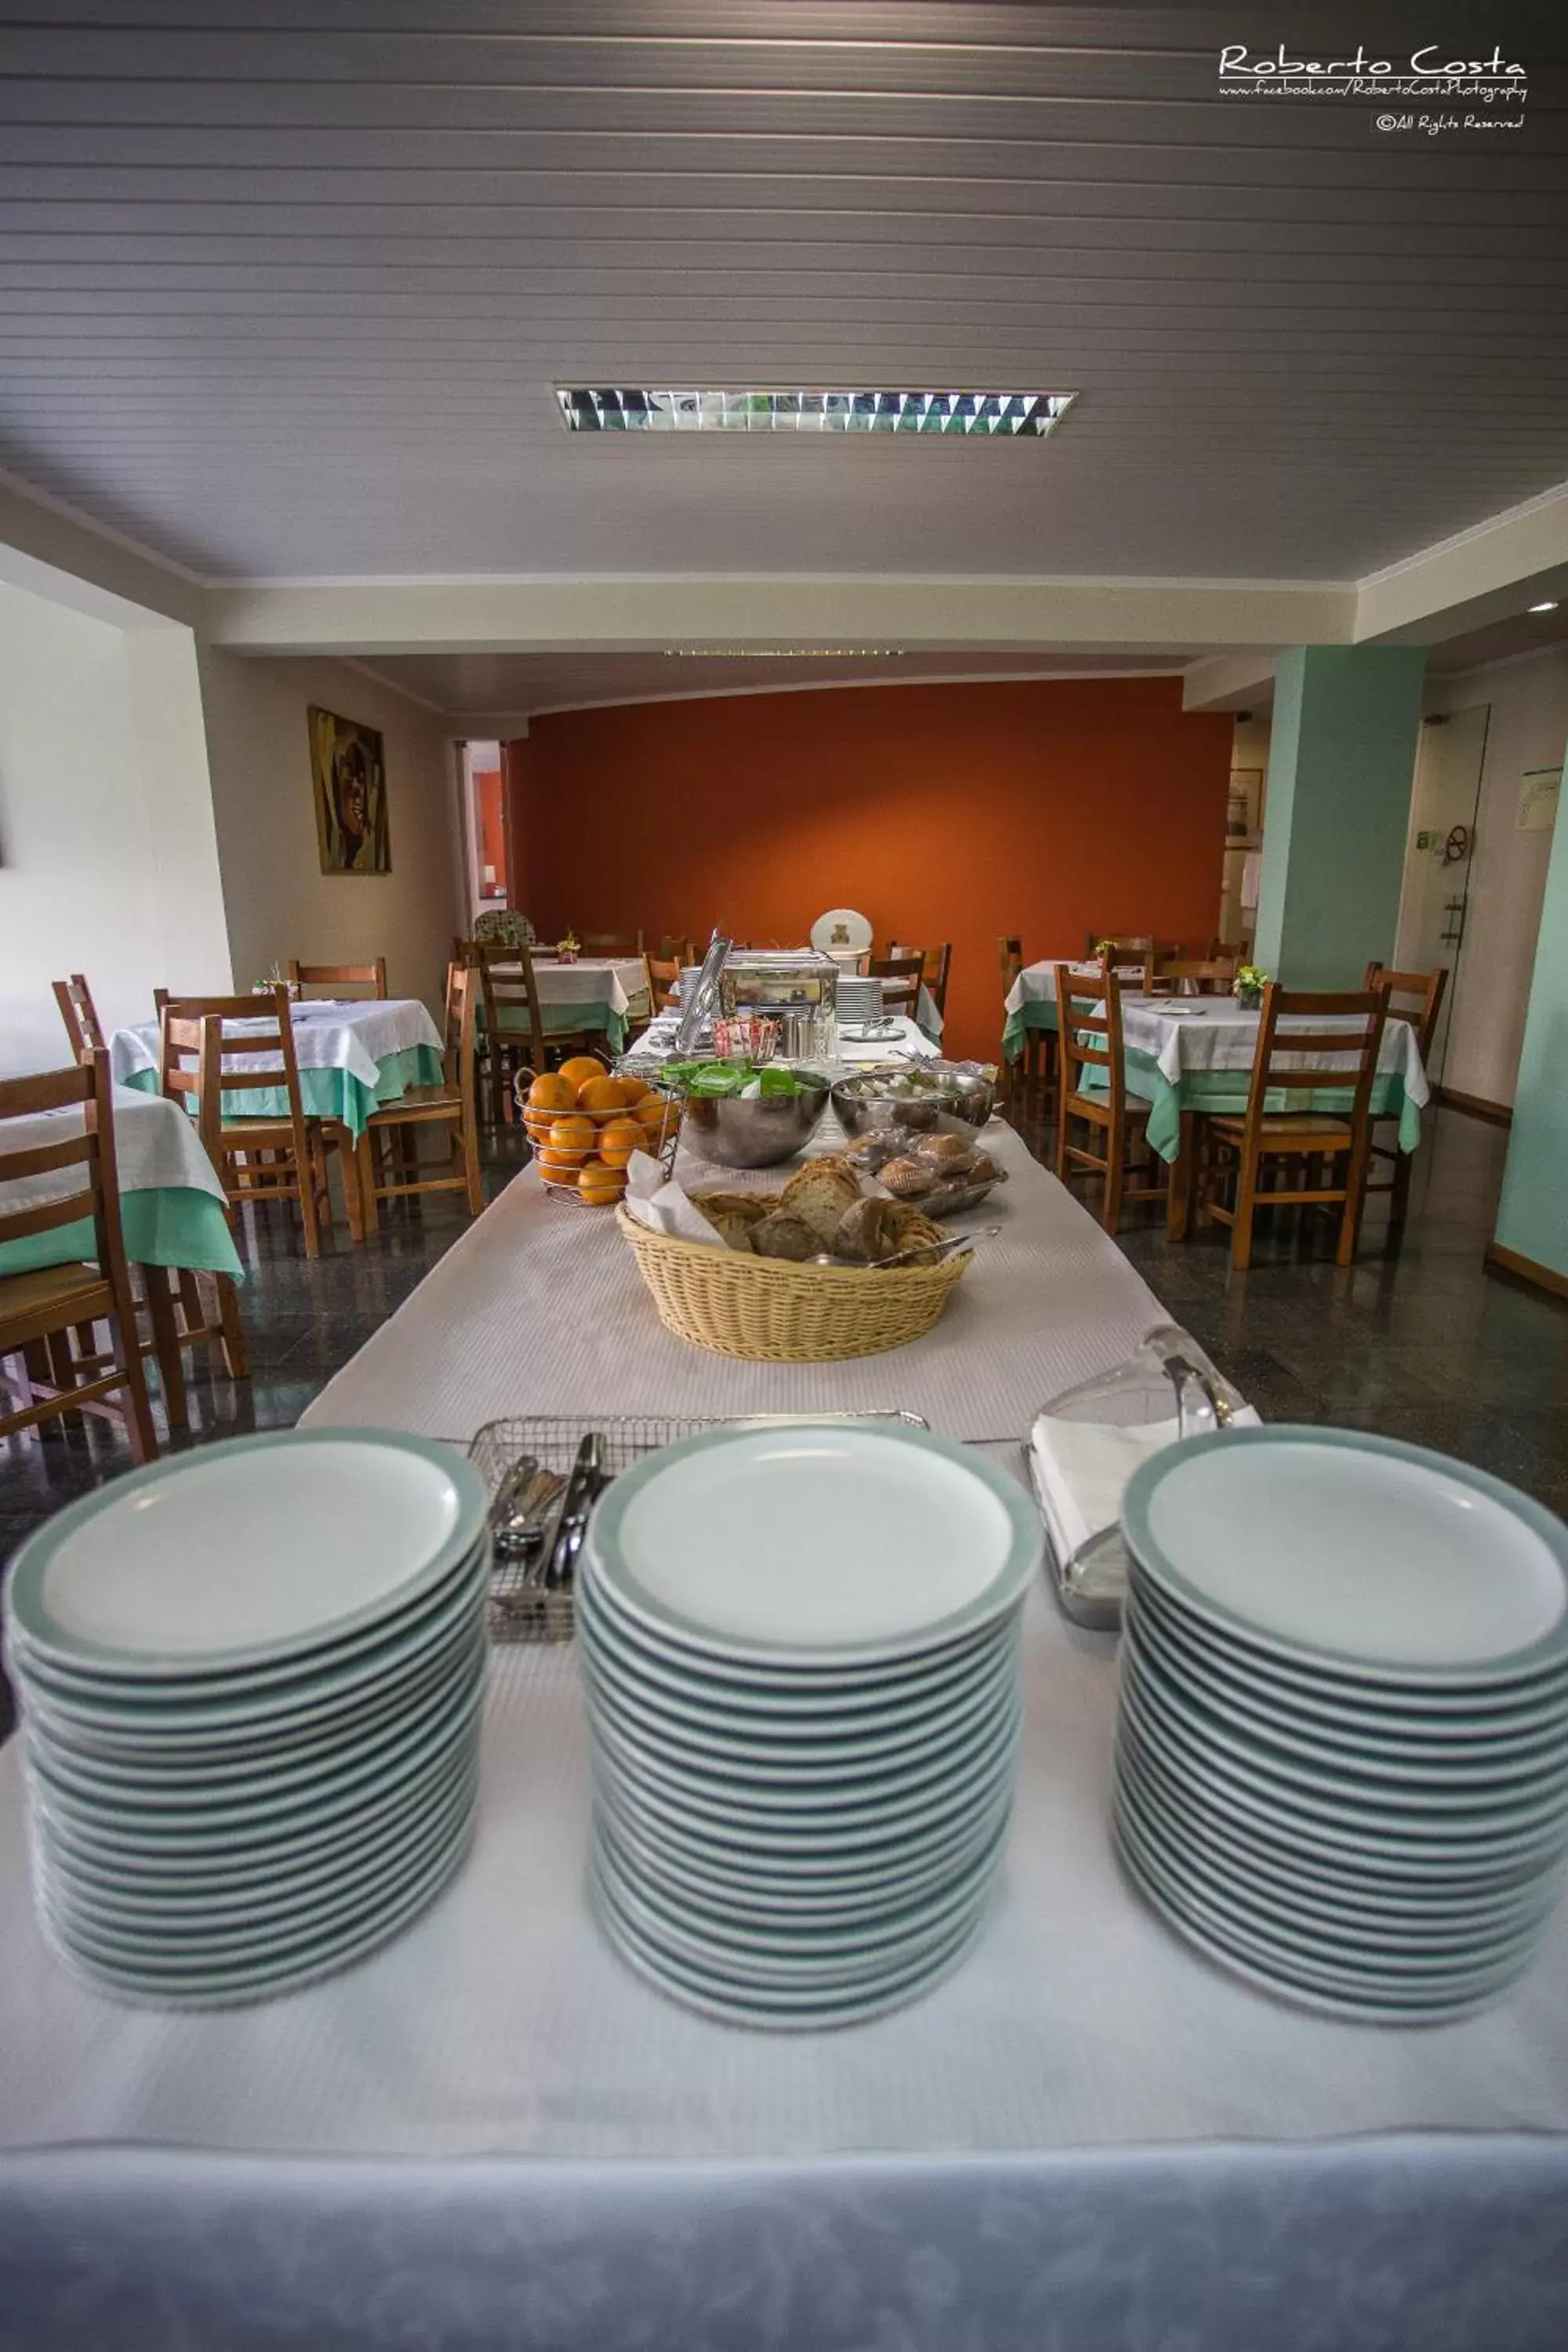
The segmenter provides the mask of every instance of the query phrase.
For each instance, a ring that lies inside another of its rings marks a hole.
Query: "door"
[[[1434,1086],[1441,1080],[1464,941],[1470,876],[1490,707],[1483,703],[1425,721],[1417,758],[1402,897],[1396,962],[1400,969],[1426,972],[1442,965],[1450,975],[1427,1066]]]

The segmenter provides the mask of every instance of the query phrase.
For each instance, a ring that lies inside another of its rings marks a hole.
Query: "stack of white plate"
[[[591,1712],[595,1771],[595,1901],[606,1933],[626,1959],[679,2000],[736,2021],[784,2028],[819,2027],[870,2016],[920,1995],[954,1966],[977,1935],[1007,1832],[1019,1736],[1018,1620],[1025,1588],[1041,1556],[1040,1528],[1024,1489],[956,1445],[913,1429],[825,1426],[710,1433],[667,1448],[617,1480],[594,1515],[579,1581],[577,1623]]]
[[[1279,1427],[1224,1433],[1168,1451],[1135,1473],[1122,1504],[1131,1561],[1117,1754],[1114,1832],[1128,1872],[1153,1906],[1192,1942],[1249,1978],[1322,2010],[1425,2022],[1484,2006],[1528,1967],[1558,1891],[1568,1835],[1568,1528],[1531,1500],[1481,1473],[1423,1450],[1348,1432]]]
[[[471,1835],[484,1663],[483,1600],[489,1556],[483,1486],[470,1465],[445,1448],[381,1433],[311,1432],[249,1438],[184,1454],[118,1480],[46,1523],[17,1553],[9,1586],[8,1660],[21,1702],[37,1899],[47,1934],[74,1969],[121,1994],[175,2004],[227,2002],[282,1990],[354,1960],[414,1918],[454,1872]]]

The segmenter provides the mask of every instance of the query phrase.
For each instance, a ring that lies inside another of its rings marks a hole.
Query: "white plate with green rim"
[[[210,1842],[204,1852],[176,1843],[140,1853],[115,1840],[79,1836],[69,1827],[32,1808],[33,1832],[51,1870],[68,1869],[78,1880],[156,1899],[174,1891],[205,1896],[325,1867],[343,1867],[375,1843],[414,1824],[440,1804],[463,1778],[477,1769],[477,1746],[459,1742],[417,1774],[352,1811],[309,1831],[290,1827],[281,1834],[237,1845],[232,1840]]]
[[[1158,1677],[1130,1639],[1123,1645],[1121,1670],[1123,1692],[1135,1693],[1146,1717],[1193,1755],[1242,1780],[1295,1817],[1349,1827],[1363,1825],[1406,1839],[1489,1843],[1510,1835],[1545,1832],[1559,1824],[1568,1835],[1568,1789],[1557,1784],[1535,1793],[1529,1784],[1505,1783],[1500,1792],[1462,1788],[1449,1797],[1425,1785],[1375,1790],[1362,1775],[1326,1770],[1315,1774],[1299,1761],[1276,1754],[1205,1718]]]
[[[806,1829],[816,1822],[836,1826],[864,1821],[900,1822],[941,1801],[949,1788],[1016,1752],[1023,1709],[1010,1688],[947,1744],[921,1759],[921,1766],[866,1780],[765,1781],[730,1769],[720,1782],[700,1773],[687,1773],[597,1712],[594,1722],[595,1742],[625,1775],[648,1781],[674,1800],[689,1803],[696,1812],[771,1827],[795,1824]]]
[[[612,1844],[602,1841],[595,1849],[595,1867],[609,1884],[623,1911],[656,1945],[696,1967],[713,1968],[758,1985],[807,1986],[817,1981],[844,1987],[863,1979],[901,1970],[932,1945],[945,1941],[964,1915],[986,1897],[996,1874],[1001,1846],[985,1851],[963,1875],[916,1900],[891,1924],[850,1923],[847,1927],[810,1925],[752,1930],[733,1923],[727,1930],[695,1912],[681,1913]]]
[[[419,1833],[354,1880],[318,1886],[308,1900],[274,1911],[258,1901],[250,1918],[196,1919],[175,1916],[150,1922],[112,1917],[79,1904],[51,1880],[44,1879],[37,1890],[39,1904],[58,1937],[84,1957],[173,1971],[226,1966],[293,1949],[302,1940],[338,1931],[394,1904],[459,1841],[466,1843],[472,1834],[472,1805],[424,1825]]]
[[[301,1757],[272,1758],[264,1751],[252,1757],[249,1772],[147,1774],[122,1766],[105,1773],[95,1759],[62,1748],[33,1726],[27,1738],[27,1760],[51,1792],[73,1798],[79,1805],[118,1820],[148,1817],[165,1811],[206,1817],[212,1806],[276,1805],[280,1811],[303,1793],[315,1791],[362,1763],[394,1761],[441,1721],[459,1690],[469,1687],[486,1662],[482,1646],[455,1659],[448,1673],[436,1680],[405,1708],[328,1742]]]
[[[1568,1685],[1551,1702],[1495,1707],[1482,1712],[1457,1707],[1447,1693],[1441,1707],[1374,1708],[1365,1704],[1363,1685],[1346,1697],[1300,1685],[1252,1658],[1211,1643],[1195,1620],[1180,1621],[1140,1579],[1130,1581],[1124,1615],[1145,1645],[1169,1659],[1172,1671],[1190,1677],[1197,1690],[1214,1689],[1257,1713],[1291,1724],[1302,1736],[1337,1748],[1342,1747],[1410,1759],[1413,1769],[1486,1764],[1501,1755],[1562,1752],[1568,1740]]]
[[[1288,1858],[1263,1845],[1228,1820],[1222,1829],[1181,1803],[1148,1770],[1130,1745],[1118,1742],[1116,1784],[1173,1851],[1190,1852],[1207,1865],[1231,1874],[1272,1903],[1310,1908],[1317,1916],[1340,1916],[1397,1937],[1466,1929],[1474,1925],[1515,1916],[1521,1920],[1556,1900],[1562,1881],[1556,1874],[1535,1871],[1494,1879],[1471,1892],[1463,1882],[1389,1880],[1375,1870],[1336,1868],[1330,1857],[1312,1863],[1299,1855]]]
[[[1113,1824],[1116,1846],[1134,1882],[1165,1916],[1204,1941],[1205,1950],[1233,1964],[1238,1961],[1275,1989],[1302,1990],[1393,2020],[1436,2021],[1485,2004],[1522,1974],[1536,1955],[1542,1929],[1511,1948],[1468,1967],[1419,1977],[1368,1968],[1340,1968],[1278,1943],[1208,1906],[1161,1864],[1119,1813]]]
[[[226,1822],[201,1817],[185,1822],[163,1814],[154,1822],[129,1822],[75,1807],[28,1775],[29,1796],[41,1834],[127,1864],[245,1853],[323,1838],[341,1822],[373,1822],[394,1809],[405,1788],[422,1787],[478,1740],[481,1698],[478,1692],[454,1702],[449,1726],[391,1766],[363,1768],[332,1788],[285,1811],[252,1808],[244,1821]]]
[[[848,1874],[829,1871],[812,1879],[739,1866],[710,1867],[710,1856],[668,1843],[620,1815],[610,1801],[601,1797],[595,1805],[595,1821],[605,1822],[616,1843],[697,1908],[718,1908],[725,1917],[763,1925],[784,1919],[879,1919],[962,1870],[1010,1826],[1011,1803],[1005,1800],[987,1808],[973,1824],[965,1822],[961,1834],[928,1848],[900,1854],[895,1864],[879,1872]]]
[[[846,1787],[919,1774],[963,1739],[973,1737],[1019,1690],[1016,1664],[1009,1658],[984,1683],[953,1701],[939,1715],[922,1717],[911,1727],[900,1726],[883,1738],[857,1741],[736,1741],[676,1723],[643,1704],[637,1690],[625,1691],[603,1680],[597,1668],[584,1656],[584,1681],[595,1722],[603,1718],[657,1756],[692,1761],[700,1779],[710,1780],[716,1769],[753,1788],[772,1785]]]
[[[990,1914],[984,1902],[972,1920],[963,1922],[950,1943],[928,1953],[903,1976],[881,1980],[857,1996],[809,1993],[761,1996],[755,1989],[706,1970],[695,1969],[650,1948],[616,1908],[612,1895],[595,1877],[593,1887],[595,1913],[608,1939],[631,1968],[680,2003],[729,2023],[776,2031],[822,2031],[868,2021],[927,1995],[954,1972],[982,1934]]]
[[[768,1684],[729,1685],[637,1641],[627,1622],[606,1612],[587,1599],[585,1587],[579,1594],[577,1614],[582,1642],[626,1683],[635,1681],[651,1703],[702,1724],[721,1718],[737,1736],[814,1740],[826,1735],[847,1738],[885,1726],[892,1715],[912,1721],[997,1668],[1001,1661],[1016,1655],[1018,1645],[1016,1618],[917,1674],[843,1681],[801,1693],[794,1685],[783,1689]]]
[[[184,1919],[197,1922],[254,1916],[263,1909],[268,1917],[282,1916],[314,1900],[325,1887],[359,1883],[444,1823],[455,1820],[473,1801],[478,1775],[472,1762],[427,1802],[397,1818],[342,1853],[283,1858],[266,1870],[250,1873],[216,1887],[187,1880],[125,1881],[87,1871],[55,1848],[44,1857],[51,1891],[65,1902],[106,1922],[150,1927]]]
[[[402,1627],[386,1641],[364,1646],[341,1665],[330,1664],[234,1697],[192,1704],[167,1699],[142,1709],[132,1717],[117,1706],[85,1704],[42,1692],[22,1676],[24,1704],[36,1696],[51,1717],[85,1738],[90,1734],[149,1748],[211,1749],[215,1744],[241,1743],[314,1726],[341,1703],[346,1709],[395,1685],[398,1676],[416,1672],[435,1649],[480,1616],[488,1575],[488,1555],[479,1552],[433,1614]]]
[[[902,1695],[938,1686],[1017,1635],[1018,1608],[958,1641],[918,1654],[850,1666],[728,1659],[696,1648],[629,1611],[590,1559],[582,1563],[576,1589],[577,1612],[644,1657],[668,1669],[695,1692],[710,1692],[731,1707],[810,1717],[820,1711],[896,1701]]]
[[[1452,1959],[1457,1954],[1495,1948],[1536,1929],[1554,1906],[1558,1889],[1551,1875],[1533,1885],[1523,1901],[1511,1895],[1486,1909],[1469,1909],[1458,1916],[1442,1912],[1394,1923],[1352,1903],[1315,1895],[1305,1884],[1289,1890],[1179,1830],[1132,1774],[1119,1778],[1115,1801],[1175,1875],[1211,1901],[1276,1929],[1282,1937],[1293,1936],[1323,1947],[1342,1946],[1347,1954],[1411,1961]]]
[[[1522,1773],[1512,1757],[1513,1770],[1471,1768],[1468,1773],[1445,1775],[1430,1767],[1419,1772],[1405,1769],[1402,1758],[1364,1757],[1296,1737],[1268,1716],[1258,1717],[1229,1703],[1208,1685],[1178,1679],[1178,1671],[1130,1612],[1123,1654],[1143,1692],[1191,1732],[1228,1758],[1252,1764],[1308,1794],[1351,1798],[1373,1809],[1460,1817],[1471,1811],[1568,1804],[1568,1744],[1546,1759],[1527,1757]]]
[[[823,1858],[879,1853],[906,1836],[933,1835],[1013,1789],[1018,1740],[1005,1738],[947,1787],[914,1806],[830,1810],[762,1822],[754,1814],[713,1805],[699,1808],[682,1791],[668,1790],[635,1769],[630,1773],[602,1749],[595,1760],[595,1770],[620,1802],[654,1819],[710,1840],[715,1846],[761,1857],[793,1853]]]
[[[1568,1670],[1568,1528],[1531,1498],[1484,1473],[1421,1448],[1358,1432],[1279,1424],[1205,1435],[1156,1455],[1135,1470],[1122,1499],[1126,1541],[1148,1577],[1184,1611],[1258,1648],[1346,1682],[1479,1691],[1528,1682]]]
[[[1142,1712],[1135,1692],[1123,1687],[1121,1723],[1160,1785],[1222,1820],[1236,1816],[1283,1852],[1354,1858],[1395,1875],[1430,1875],[1482,1882],[1491,1877],[1510,1876],[1554,1864],[1566,1851],[1562,1830],[1481,1840],[1415,1839],[1384,1832],[1372,1833],[1297,1811],[1283,1811],[1274,1794],[1206,1759],[1185,1753]]]
[[[23,1542],[12,1566],[7,1601],[26,1653],[82,1670],[159,1683],[300,1661],[365,1629],[392,1625],[472,1553],[486,1527],[488,1498],[477,1470],[456,1450],[386,1431],[282,1431],[204,1446],[128,1473],[57,1514]]]
[[[397,1901],[369,1922],[357,1921],[348,1929],[313,1938],[266,1965],[255,1962],[184,1973],[172,1980],[167,1972],[125,1964],[108,1965],[78,1956],[49,1929],[50,1940],[65,1964],[96,1989],[135,2001],[183,2008],[236,2006],[296,1990],[367,1958],[416,1922],[456,1875],[467,1858],[470,1843],[461,1840]]]
[[[594,1512],[584,1544],[591,1577],[627,1615],[702,1654],[774,1669],[859,1670],[947,1648],[984,1633],[1018,1608],[1044,1552],[1040,1518],[1024,1487],[960,1445],[903,1425],[828,1424],[710,1431],[649,1455],[615,1481]]]

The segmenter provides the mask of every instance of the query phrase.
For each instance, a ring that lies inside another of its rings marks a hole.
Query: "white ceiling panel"
[[[1547,488],[1568,474],[1568,155],[1558,14],[1504,6],[1484,29],[1531,68],[1526,129],[1490,140],[1378,138],[1361,106],[1223,103],[1215,87],[1221,41],[1277,42],[1277,11],[735,0],[0,0],[0,467],[210,578],[504,573],[879,572],[1340,580],[1371,571]],[[910,384],[958,381],[1077,391],[1078,404],[1050,440],[1020,444],[568,436],[553,411],[552,382]],[[1474,9],[1338,5],[1310,11],[1314,39],[1474,42]]]

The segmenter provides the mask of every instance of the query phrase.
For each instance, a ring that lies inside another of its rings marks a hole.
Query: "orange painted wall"
[[[655,948],[666,931],[704,940],[716,922],[744,940],[800,944],[816,916],[836,904],[859,908],[874,925],[877,941],[953,942],[946,1042],[956,1052],[994,1054],[1000,1029],[999,936],[1021,931],[1027,959],[1079,953],[1087,931],[1144,931],[1201,948],[1213,935],[1219,898],[1232,729],[1229,714],[1184,714],[1178,677],[881,688],[699,699],[555,714],[532,720],[529,737],[505,748],[517,903],[548,940],[566,929],[642,928]]]
[[[493,873],[495,889],[504,892],[508,880],[506,835],[503,814],[503,776],[500,769],[474,769],[473,780],[479,826],[479,850],[481,867],[489,866]]]

